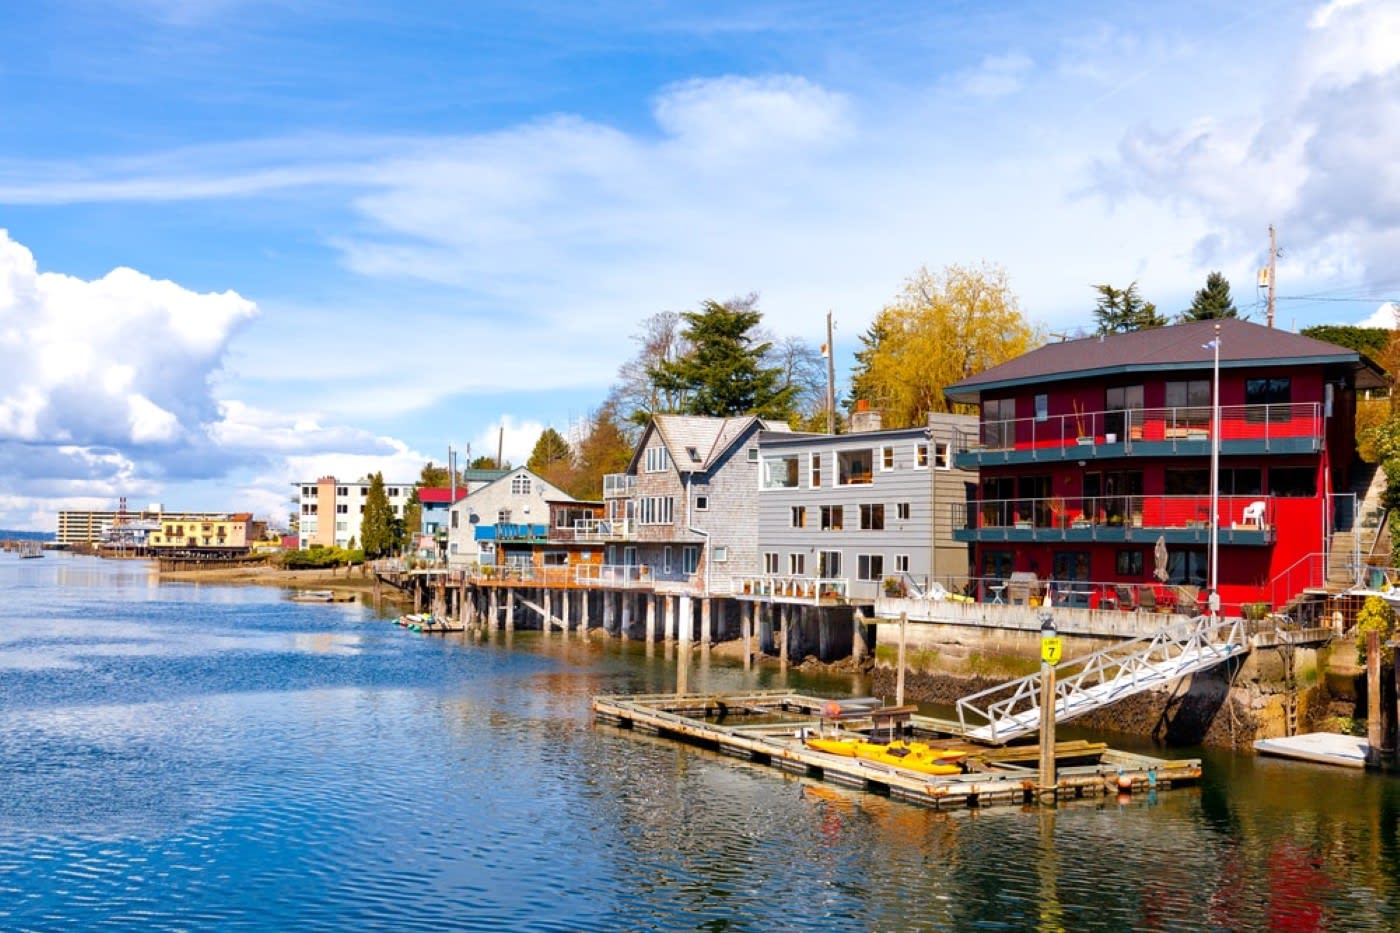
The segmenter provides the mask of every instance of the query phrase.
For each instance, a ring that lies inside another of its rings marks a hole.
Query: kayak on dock
[[[875,743],[859,737],[827,738],[809,736],[805,741],[807,746],[815,750],[844,757],[853,757],[909,769],[923,773],[947,775],[960,773],[963,769],[956,763],[967,756],[967,751],[935,748],[924,743],[899,740],[888,743]]]

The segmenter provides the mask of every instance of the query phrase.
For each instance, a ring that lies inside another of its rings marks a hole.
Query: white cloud
[[[1348,274],[1372,281],[1388,278],[1400,259],[1400,164],[1390,154],[1400,149],[1400,6],[1372,0],[1340,0],[1318,8],[1295,55],[1277,68],[1279,91],[1253,115],[1209,114],[1173,130],[1138,129],[1123,137],[1116,160],[1100,168],[1101,189],[1114,195],[1135,191],[1155,200],[1202,212],[1209,223],[1224,232],[1210,234],[1212,251],[1236,257],[1258,256],[1262,230],[1272,222],[1278,227],[1290,268],[1280,271],[1280,281],[1346,282]]]
[[[234,329],[257,314],[253,304],[235,294],[196,294],[167,281],[157,281],[129,269],[118,269],[93,282],[54,273],[39,273],[33,254],[0,230],[0,373],[0,441],[121,447],[194,441],[216,414],[207,384]]]
[[[1360,327],[1373,327],[1389,329],[1395,329],[1400,326],[1400,304],[1393,302],[1385,302],[1380,305],[1370,316],[1358,323]]]
[[[1034,61],[1023,53],[1013,53],[985,57],[977,67],[954,76],[949,86],[953,92],[980,98],[992,98],[1005,96],[1021,90],[1034,66]]]

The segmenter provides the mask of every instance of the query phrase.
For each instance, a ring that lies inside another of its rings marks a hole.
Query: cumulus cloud
[[[1319,7],[1296,54],[1278,71],[1278,92],[1259,114],[1230,117],[1211,115],[1173,129],[1140,128],[1123,137],[1116,159],[1099,166],[1100,189],[1113,195],[1132,192],[1202,211],[1225,232],[1197,245],[1217,257],[1222,252],[1257,254],[1262,228],[1274,222],[1284,234],[1291,276],[1328,277],[1340,271],[1359,272],[1373,281],[1390,275],[1400,258],[1400,166],[1391,154],[1400,148],[1400,6],[1375,0],[1337,0]]]
[[[954,92],[980,98],[991,98],[1005,96],[1019,91],[1034,66],[1033,59],[1021,53],[1009,53],[1004,55],[985,57],[977,67],[954,76],[950,84]]]

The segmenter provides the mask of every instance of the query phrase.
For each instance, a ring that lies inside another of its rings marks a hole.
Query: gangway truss
[[[1218,664],[1247,651],[1239,619],[1214,620],[1204,615],[1166,627],[1155,634],[1135,639],[1056,665],[1055,722],[1065,721]],[[1041,674],[1032,674],[965,697],[957,701],[958,720],[967,739],[998,745],[1039,730]]]

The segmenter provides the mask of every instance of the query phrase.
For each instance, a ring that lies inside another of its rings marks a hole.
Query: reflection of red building
[[[978,501],[954,513],[955,536],[972,544],[974,574],[1000,583],[1017,570],[1052,579],[1093,606],[1204,600],[1210,535],[1210,463],[1215,437],[1213,337],[1220,326],[1219,393],[1218,579],[1226,612],[1253,601],[1281,606],[1310,586],[1321,584],[1332,532],[1350,527],[1352,511],[1346,483],[1354,455],[1354,391],[1383,384],[1379,370],[1353,350],[1239,320],[1221,320],[1050,344],[947,388],[953,401],[980,405],[979,434],[966,438],[955,464],[980,470]],[[1169,587],[1154,586],[1154,546],[1165,541]]]

